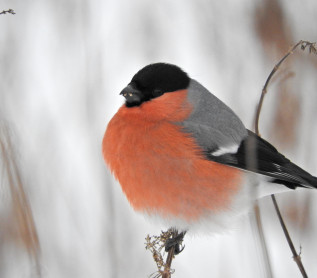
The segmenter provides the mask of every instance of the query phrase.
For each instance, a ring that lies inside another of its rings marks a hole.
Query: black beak
[[[142,94],[139,90],[134,88],[131,84],[128,84],[120,93],[120,95],[123,95],[126,99],[127,103],[139,103],[141,100],[141,94]]]

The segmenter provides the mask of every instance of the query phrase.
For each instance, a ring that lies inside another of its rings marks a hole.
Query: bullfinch
[[[317,188],[317,178],[300,168],[280,153],[269,143],[246,128],[234,112],[198,82],[190,77],[181,69],[175,65],[164,63],[155,63],[144,67],[135,74],[130,83],[119,93],[125,98],[125,102],[109,122],[102,143],[102,149],[105,162],[120,184],[132,207],[150,218],[183,232],[194,231],[220,232],[229,227],[250,207],[255,199],[268,195],[300,187],[305,188]]]

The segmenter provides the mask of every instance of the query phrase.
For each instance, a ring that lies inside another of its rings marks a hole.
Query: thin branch
[[[257,201],[255,205],[254,204],[255,217],[255,221],[254,226],[256,229],[258,242],[260,243],[260,247],[262,251],[262,258],[264,265],[265,275],[266,273],[265,277],[269,278],[273,277],[271,264],[270,261],[268,252],[267,247],[266,240],[264,235],[262,222],[261,218],[260,209]]]
[[[168,253],[168,254],[165,265],[164,270],[162,274],[162,278],[170,278],[171,276],[171,267],[172,261],[174,257],[175,251],[175,245],[171,247]],[[172,238],[175,238],[179,236],[180,235],[177,230],[172,230]]]
[[[268,86],[273,76],[277,71],[283,62],[295,51],[298,46],[301,46],[301,50],[305,50],[308,46],[310,54],[311,53],[317,54],[316,43],[312,43],[307,41],[303,41],[301,40],[292,47],[290,49],[279,62],[275,65],[273,69],[269,75],[262,90],[262,92],[259,103],[257,108],[255,120],[255,131],[258,136],[260,136],[259,127],[259,120],[262,107],[265,95],[266,95]],[[274,195],[272,193],[271,197],[277,214],[284,233],[288,243],[293,255],[293,257],[304,278],[308,277],[306,273],[303,265],[301,259],[301,254],[302,253],[298,254],[294,247],[294,245],[289,234],[286,226],[282,217]]]
[[[175,248],[174,246],[173,246],[168,253],[168,255],[165,266],[164,270],[162,274],[162,278],[170,278],[171,276],[171,264],[174,256]]]
[[[4,11],[0,12],[0,16],[1,14],[5,14],[9,13],[13,15],[16,14],[14,10],[13,9],[10,9],[6,10],[2,10]]]
[[[294,261],[295,261],[299,268],[301,273],[304,278],[308,278],[304,267],[301,260],[301,247],[300,249],[300,253],[298,254],[295,248],[291,238],[286,227],[283,219],[281,214],[275,197],[273,193],[271,196],[271,197],[276,211],[281,225],[286,238],[292,252]]]
[[[157,266],[158,271],[154,273],[149,277],[160,278],[158,277],[166,278],[170,278],[174,271],[171,267],[172,262],[175,256],[175,250],[176,246],[172,245],[167,254],[166,260],[164,261],[166,242],[172,239],[177,239],[177,241],[181,243],[185,234],[184,232],[180,233],[174,229],[170,229],[167,231],[162,231],[160,236],[146,236],[146,249],[150,250],[152,254],[154,260]]]
[[[264,98],[267,92],[267,88],[273,76],[277,71],[283,62],[292,54],[293,54],[297,47],[300,45],[302,50],[304,50],[308,47],[309,48],[309,52],[312,53],[316,54],[317,53],[316,46],[316,42],[313,43],[306,41],[301,40],[296,44],[292,47],[290,49],[279,62],[275,65],[273,69],[269,75],[262,90],[262,92],[259,103],[257,108],[255,120],[255,133],[260,136],[259,127],[259,120]]]

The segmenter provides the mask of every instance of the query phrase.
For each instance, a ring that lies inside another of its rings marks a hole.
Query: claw
[[[172,247],[174,247],[174,254],[176,255],[180,253],[184,250],[185,247],[186,246],[181,244],[186,233],[187,232],[182,232],[179,234],[178,235],[176,230],[176,235],[171,238],[167,239],[165,245],[165,251],[168,252],[169,252]]]

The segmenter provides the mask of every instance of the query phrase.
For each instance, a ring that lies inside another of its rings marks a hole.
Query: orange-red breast
[[[291,162],[281,154],[270,144],[245,128],[243,124],[234,112],[199,83],[190,77],[177,66],[163,63],[149,64],[135,74],[128,86],[119,93],[125,97],[125,102],[114,116],[109,123],[103,139],[102,150],[106,163],[121,185],[123,191],[134,209],[152,218],[161,220],[168,225],[182,231],[201,229],[216,232],[228,226],[251,205],[256,198],[288,189],[294,189],[298,187],[317,187],[317,179]]]

